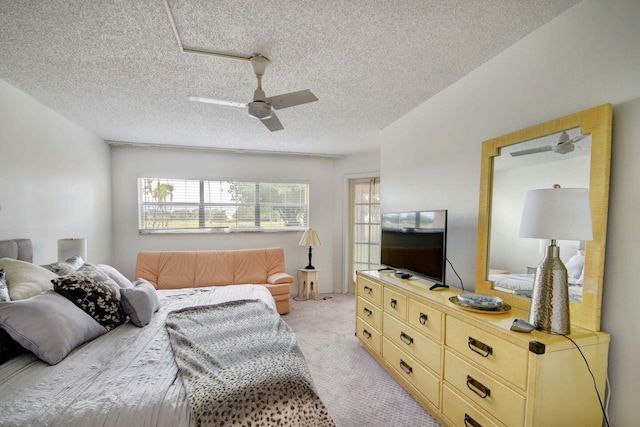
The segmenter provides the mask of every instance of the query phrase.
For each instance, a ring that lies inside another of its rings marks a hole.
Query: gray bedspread
[[[335,426],[326,409],[316,392],[305,360],[298,347],[295,335],[274,309],[261,301],[245,300],[206,306],[184,308],[167,314],[166,325],[175,359],[185,387],[194,423],[199,426],[273,426],[277,425],[294,426]]]

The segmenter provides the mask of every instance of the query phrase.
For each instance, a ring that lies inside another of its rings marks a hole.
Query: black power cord
[[[466,290],[464,288],[463,282],[460,276],[457,272],[453,266],[453,265],[448,258],[446,260],[449,264],[456,275],[460,281],[462,290]]]
[[[589,364],[585,356],[580,348],[574,340],[567,335],[555,332],[550,332],[554,334],[562,336],[566,338],[573,343],[579,352],[584,361],[588,371],[592,378],[594,386],[595,391],[597,395],[603,416],[606,426],[609,427],[609,422],[603,402],[603,401],[598,390],[596,380],[594,375],[590,368]]]

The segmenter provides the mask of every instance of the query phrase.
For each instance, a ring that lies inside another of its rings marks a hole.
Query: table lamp
[[[561,188],[557,184],[551,189],[530,190],[526,194],[522,218],[519,233],[520,237],[552,240],[547,248],[545,256],[536,269],[534,281],[529,321],[535,328],[543,332],[570,335],[570,322],[567,269],[559,256],[560,252],[556,240],[593,240],[592,225],[588,190],[580,188]]]
[[[64,261],[76,255],[81,256],[84,261],[87,261],[87,238],[66,238],[64,239],[58,239],[58,261]]]
[[[304,232],[301,238],[299,244],[301,246],[309,246],[309,265],[304,268],[306,269],[316,269],[312,264],[312,247],[321,245],[319,238],[315,230],[309,229]]]

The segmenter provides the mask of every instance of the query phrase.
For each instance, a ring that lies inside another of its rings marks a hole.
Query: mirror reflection
[[[500,154],[493,158],[493,175],[491,195],[491,212],[487,280],[492,281],[494,290],[526,297],[531,297],[535,270],[543,257],[548,241],[518,237],[518,234],[526,192],[533,189],[550,188],[557,184],[564,188],[589,188],[591,156],[591,135],[582,135],[578,127],[539,138],[507,146],[500,149]],[[585,241],[557,241],[560,248],[560,256],[568,271],[570,300],[578,303],[582,301],[584,277]]]

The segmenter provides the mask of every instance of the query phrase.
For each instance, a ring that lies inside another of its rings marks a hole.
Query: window
[[[138,178],[139,233],[233,232],[238,231],[298,231],[308,228],[308,199],[309,185],[305,183],[288,183],[257,181],[225,180],[200,180],[153,178]]]

